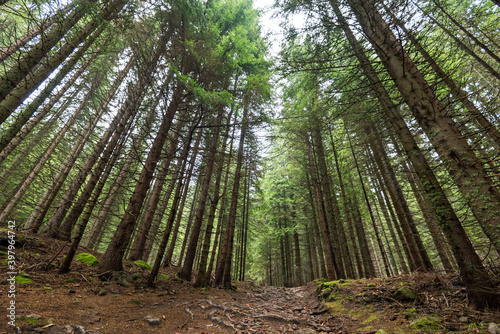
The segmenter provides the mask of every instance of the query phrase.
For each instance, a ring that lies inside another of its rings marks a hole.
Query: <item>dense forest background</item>
[[[122,271],[122,259],[141,260],[153,265],[148,284],[153,285],[160,266],[178,266],[180,278],[194,281],[196,286],[231,286],[231,280],[253,280],[266,285],[296,286],[320,277],[331,279],[393,276],[416,271],[459,272],[466,287],[470,303],[478,307],[500,307],[500,295],[495,277],[500,268],[500,167],[499,163],[500,51],[499,23],[500,3],[493,1],[403,0],[277,1],[272,8],[283,32],[279,56],[270,57],[269,44],[259,25],[260,13],[249,0],[165,1],[77,0],[70,2],[1,0],[0,138],[1,226],[15,219],[17,229],[68,241],[60,273],[69,271],[78,245],[104,252],[99,271]]]

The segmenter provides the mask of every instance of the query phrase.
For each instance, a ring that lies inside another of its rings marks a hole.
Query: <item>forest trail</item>
[[[89,266],[77,261],[73,263],[71,272],[64,274],[57,273],[57,267],[63,260],[65,242],[28,234],[19,238],[19,271],[25,278],[16,283],[16,322],[22,333],[75,334],[153,333],[174,334],[179,333],[202,334],[221,333],[258,334],[283,333],[297,334],[394,333],[494,333],[490,329],[500,323],[500,312],[475,311],[467,307],[465,290],[457,275],[416,274],[380,279],[341,280],[329,282],[319,280],[303,286],[288,288],[256,285],[252,282],[234,282],[234,289],[198,288],[176,277],[179,267],[161,268],[161,277],[154,288],[146,288],[149,270],[127,260],[122,275],[108,280],[101,280],[95,266]],[[10,286],[3,277],[0,287],[0,305],[7,305]],[[406,300],[396,292],[406,287],[415,293],[414,299]],[[15,333],[14,328],[1,323],[0,334]],[[101,254],[80,248],[78,253],[89,252],[99,259]]]

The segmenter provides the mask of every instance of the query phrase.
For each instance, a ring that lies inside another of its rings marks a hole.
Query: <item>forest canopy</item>
[[[2,184],[0,226],[6,229],[13,220],[19,230],[69,242],[59,272],[68,272],[80,245],[102,253],[98,266],[100,272],[122,271],[124,258],[151,264],[148,284],[153,287],[161,266],[177,267],[179,277],[201,287],[212,285],[230,289],[232,280],[251,280],[261,284],[292,287],[320,278],[333,279],[387,277],[414,272],[460,273],[471,305],[481,308],[500,308],[498,277],[500,272],[500,93],[500,4],[497,0],[471,1],[428,0],[277,0],[269,9],[282,30],[279,53],[274,55],[262,28],[262,11],[255,9],[251,0],[97,0],[61,2],[41,0],[0,0],[0,179]]]

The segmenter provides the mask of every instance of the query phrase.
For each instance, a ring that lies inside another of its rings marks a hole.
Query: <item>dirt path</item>
[[[331,332],[334,328],[327,326],[326,311],[311,295],[311,288],[303,286],[295,288],[259,287],[250,287],[245,295],[235,296],[228,301],[217,297],[204,300],[197,305],[187,306],[185,311],[192,316],[193,324],[198,319],[208,318],[216,325],[226,329],[231,333],[300,333],[304,334],[324,332]]]

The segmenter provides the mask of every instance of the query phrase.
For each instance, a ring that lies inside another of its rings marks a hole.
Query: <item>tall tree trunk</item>
[[[70,219],[73,213],[71,211],[65,222],[68,227],[64,228],[64,223],[61,228],[62,233],[67,233],[71,237],[67,240],[71,242],[70,247],[58,272],[62,274],[69,272],[72,261],[84,234],[86,228],[96,204],[97,204],[99,197],[116,162],[119,158],[119,156],[127,139],[127,136],[123,136],[120,142],[110,158],[106,167],[98,181],[98,183],[91,195],[90,199],[86,204],[84,208],[83,214],[77,224],[76,223],[78,219],[76,219],[73,225]],[[76,229],[73,234],[71,236],[71,228],[76,224]]]
[[[164,262],[164,266],[170,265],[176,242],[180,226],[182,215],[183,213],[191,179],[195,165],[195,161],[198,155],[199,147],[202,137],[203,131],[201,127],[198,132],[196,140],[193,148],[191,151],[191,157],[189,161],[189,168],[185,174],[187,175],[181,201],[179,205],[177,217],[175,221],[175,225],[173,229],[170,245],[165,256]],[[187,160],[190,150],[186,148],[186,151],[182,153],[182,160]],[[199,187],[197,187],[193,198],[193,206],[194,204],[194,199],[197,198]],[[184,172],[185,167],[183,165],[182,169],[179,169],[176,174]],[[172,229],[172,226],[167,226],[166,229]],[[181,178],[183,174],[179,174],[179,178]],[[191,130],[194,131],[195,127]],[[170,234],[170,231],[167,232]],[[191,134],[192,137],[192,131]]]
[[[373,170],[377,182],[373,182],[373,186],[375,190],[375,194],[379,203],[381,210],[389,230],[389,232],[393,241],[396,254],[398,258],[402,273],[407,275],[409,272],[405,259],[402,252],[402,248],[400,245],[400,241],[402,242],[404,240],[400,240],[396,234],[394,228],[392,218],[389,214],[388,210],[380,189],[381,188],[382,178],[378,169],[374,165]]]
[[[326,162],[319,121],[319,119],[315,117],[313,123],[312,137],[315,149],[317,159],[318,171],[318,184],[323,186],[323,194],[325,201],[326,218],[329,224],[333,238],[333,244],[335,257],[338,269],[336,273],[338,278],[342,279],[347,277],[346,274],[347,268],[352,271],[352,265],[347,247],[347,243],[343,226],[340,220],[340,216],[338,210],[333,209],[336,205],[333,199],[330,180],[330,176],[328,174]]]
[[[73,8],[74,8],[74,4],[68,4],[63,8],[59,10],[53,15],[49,18],[44,19],[41,23],[34,28],[30,30],[9,45],[5,47],[0,50],[0,61],[4,61],[13,55],[17,51],[25,45],[31,40],[45,31],[52,25],[58,21],[65,18],[62,16],[66,14]],[[8,0],[1,0],[0,4],[6,3]]]
[[[57,135],[33,168],[28,177],[24,180],[14,196],[10,199],[9,203],[0,215],[0,221],[5,221],[9,217],[21,198],[28,189],[31,184],[37,176],[51,155],[62,140],[67,132],[74,123],[82,110],[90,99],[103,77],[100,77],[93,85],[77,109],[73,113],[64,126]]]
[[[424,130],[445,164],[460,190],[467,200],[476,218],[484,229],[486,233],[498,250],[500,246],[500,228],[497,218],[500,214],[500,194],[490,181],[474,154],[449,117],[443,114],[444,108],[412,61],[373,5],[372,1],[349,0],[350,5],[381,60],[394,81],[418,122]],[[500,299],[494,291],[494,284],[489,277],[481,261],[475,252],[460,224],[448,221],[441,225],[453,247],[465,283],[468,288],[470,302],[480,308],[489,307],[500,307]],[[441,215],[448,214],[444,209]]]
[[[65,47],[72,47],[72,50],[65,51],[62,47],[58,53],[51,57],[45,62],[30,76],[29,80],[25,80],[11,91],[0,104],[0,115],[12,114],[39,85],[64,61],[60,58],[69,56],[77,45],[71,46],[67,43]],[[86,50],[91,46],[104,30],[104,26],[100,26],[85,42],[75,53],[48,84],[40,94],[41,96],[36,103],[39,106],[66,75],[69,71],[73,69]],[[3,150],[10,140],[29,119],[35,110],[31,107],[23,110],[20,115],[17,115],[14,123],[9,128],[8,133],[5,134],[0,141],[0,150]],[[109,40],[108,37],[99,47],[96,51],[97,55],[92,55],[89,59],[94,59]],[[78,36],[73,37],[78,39]],[[93,31],[91,30],[87,35]]]
[[[419,178],[415,176],[415,170],[404,161],[403,160],[402,164],[413,192],[416,198],[434,242],[440,259],[446,272],[452,273],[454,270],[447,252],[448,247],[439,224],[439,219],[431,208],[432,208],[432,204],[429,199]],[[398,155],[403,159],[404,155],[401,151],[399,144],[392,135],[391,139]]]
[[[206,287],[210,281],[210,272],[207,271],[207,266],[214,219],[218,203],[220,199],[225,193],[219,195],[220,186],[222,178],[224,163],[224,156],[226,152],[227,142],[229,131],[229,126],[233,113],[232,109],[227,118],[226,129],[228,129],[224,138],[219,156],[219,159],[215,179],[215,184],[212,193],[212,197],[207,222],[201,253],[200,263],[198,267],[198,274],[196,278],[195,286]],[[214,241],[214,249],[216,246],[218,233],[217,232]]]
[[[222,122],[224,107],[223,105],[218,105],[218,113],[215,122],[211,139],[210,146],[206,160],[205,174],[196,211],[195,218],[192,228],[192,231],[186,253],[186,257],[183,266],[182,270],[179,275],[182,279],[191,280],[191,275],[193,268],[194,257],[195,257],[203,220],[203,218],[205,211],[209,188],[211,182],[217,151],[218,142],[219,140],[220,126]]]
[[[33,70],[52,48],[87,12],[84,6],[77,6],[66,16],[61,20],[59,20],[53,25],[48,33],[43,35],[43,37],[37,44],[30,48],[30,51],[22,58],[17,63],[17,64],[5,73],[0,80],[0,102]],[[0,115],[0,124],[8,117],[8,114]]]
[[[329,127],[330,140],[332,148],[334,155],[336,169],[343,202],[343,206],[345,211],[346,218],[349,228],[350,234],[349,232],[352,247],[359,275],[362,275],[361,260],[359,256],[359,252],[355,238],[353,227],[352,217],[350,209],[348,203],[341,171],[339,162],[338,155],[335,145],[332,133]],[[354,274],[354,266],[352,269]]]
[[[365,124],[364,128],[371,139],[369,146],[372,148],[374,159],[381,172],[382,177],[388,186],[389,194],[390,194],[395,208],[405,234],[406,241],[409,245],[416,266],[415,270],[420,271],[433,271],[432,265],[421,239],[401,188],[393,168],[388,159],[386,151],[379,134],[372,130],[371,125]]]
[[[381,242],[380,233],[378,230],[378,227],[376,223],[373,210],[366,189],[360,169],[356,154],[355,154],[350,137],[349,132],[347,134],[351,152],[355,163],[356,169],[360,182],[360,183],[367,207],[375,234],[377,241],[382,257],[384,264],[384,269],[387,276],[390,276],[389,269],[388,258],[383,243]]]
[[[48,235],[56,236],[58,228],[66,213],[84,182],[87,176],[91,171],[94,164],[98,161],[99,157],[109,142],[114,142],[124,130],[130,119],[134,118],[143,99],[146,91],[145,87],[148,87],[149,77],[155,68],[161,53],[161,48],[157,48],[154,52],[150,61],[148,61],[143,71],[139,72],[139,79],[136,83],[134,89],[129,90],[127,98],[120,108],[105,134],[97,144],[92,153],[86,160],[84,165],[63,196],[55,212],[51,217],[44,231]]]
[[[244,109],[237,157],[236,168],[234,174],[233,188],[232,190],[230,207],[227,225],[222,246],[221,255],[216,270],[214,285],[219,286],[223,286],[227,288],[231,287],[231,273],[232,257],[237,206],[238,202],[241,172],[243,161],[244,145],[246,133],[248,129],[248,118],[249,106],[247,100],[243,107]]]
[[[231,169],[231,165],[233,153],[234,135],[236,127],[234,125],[232,131],[230,138],[231,138],[229,151],[227,155],[228,157],[227,166],[224,177],[224,184],[221,197],[222,201],[221,207],[219,212],[216,231],[214,243],[212,250],[208,267],[206,274],[208,278],[211,275],[217,255],[220,257],[220,245],[222,245],[222,234],[224,222],[226,215],[226,204],[225,195],[227,191],[229,179],[229,174]]]
[[[35,99],[27,106],[22,111],[4,132],[0,139],[0,165],[31,131],[48,113],[56,103],[74,83],[100,53],[101,48],[98,48],[81,66],[64,85],[56,95],[52,97],[50,101],[42,108],[32,120],[28,122],[29,119],[51,93],[56,86],[70,70],[72,70],[81,55],[75,55],[56,75]],[[83,55],[83,47],[82,52]]]
[[[118,271],[122,270],[122,260],[140,211],[142,207],[145,196],[147,192],[159,159],[171,125],[174,117],[183,99],[183,93],[184,87],[179,83],[174,92],[169,105],[147,157],[135,188],[127,206],[125,213],[103,257],[99,266],[100,270],[107,271]]]
[[[318,265],[318,277],[327,278],[325,259],[324,255],[327,253],[323,250],[325,246],[322,243],[322,239],[319,227],[318,226],[319,222],[317,218],[317,208],[314,204],[313,194],[311,189],[312,185],[308,173],[306,173],[306,177],[308,193],[309,202],[311,210],[312,216],[312,223],[314,231],[314,236],[318,241],[317,246],[318,244],[318,253],[313,253],[315,259],[319,254]]]
[[[164,158],[155,182],[147,207],[139,225],[139,230],[133,244],[129,258],[131,260],[138,260],[142,258],[148,234],[153,221],[165,182],[165,179],[169,170],[171,162],[177,149],[178,143],[178,138],[184,122],[182,120],[187,113],[183,111],[174,131],[165,157]]]
[[[72,200],[75,196],[104,147],[113,133],[117,124],[124,115],[118,112],[107,131],[102,135],[101,139],[94,148],[93,152],[86,160],[80,172],[74,180],[64,195],[67,199],[63,213],[57,216],[53,221],[54,226],[51,228],[55,229],[63,218]],[[43,222],[44,218],[57,194],[62,186],[70,170],[70,165],[60,168],[57,175],[54,179],[54,183],[46,191],[39,201],[27,220],[26,224],[31,226],[31,232],[37,233]],[[92,121],[88,123],[88,126],[93,127],[102,114],[106,111],[108,105],[118,88],[129,71],[135,60],[135,56],[133,56],[115,80],[107,93],[101,102],[95,113],[95,116]],[[81,142],[85,143],[88,137],[84,137]],[[76,147],[73,147],[72,152],[77,152]],[[72,158],[73,164],[76,158],[76,154]],[[91,132],[87,132],[87,136],[90,135]],[[124,108],[122,112],[127,111]]]
[[[495,125],[490,122],[468,97],[467,95],[455,82],[437,63],[421,44],[417,38],[415,38],[414,34],[408,30],[404,24],[389,11],[387,10],[391,17],[404,32],[406,37],[410,40],[417,50],[424,58],[434,71],[443,81],[448,87],[452,93],[464,106],[471,114],[474,121],[478,123],[480,127],[484,130],[483,133],[493,140],[497,148],[500,148],[500,132]]]
[[[154,264],[152,268],[151,273],[148,280],[148,286],[153,286],[157,275],[158,275],[162,260],[166,249],[170,234],[170,228],[173,224],[177,216],[177,211],[179,208],[179,204],[181,197],[181,192],[183,185],[184,178],[180,177],[176,187],[170,212],[167,222],[167,227],[163,233],[163,237],[158,250]],[[185,159],[182,166],[185,170],[186,163],[186,159]],[[176,242],[173,239],[172,242]],[[186,186],[188,185],[186,182]]]
[[[355,190],[354,184],[352,178],[348,178],[352,192],[351,196],[352,200],[349,200],[349,205],[352,209],[354,226],[356,231],[357,238],[360,246],[361,258],[362,259],[363,271],[360,275],[367,278],[374,277],[376,275],[374,266],[373,265],[372,256],[370,252],[364,226],[363,225],[361,214],[359,207],[359,202]]]
[[[93,249],[95,249],[106,218],[115,202],[115,200],[118,195],[119,191],[129,174],[134,161],[139,160],[139,151],[144,142],[145,137],[154,120],[155,116],[156,102],[155,106],[151,108],[139,132],[135,137],[131,148],[125,160],[104,201],[84,240],[83,245]]]
[[[294,238],[295,258],[295,264],[296,276],[295,285],[300,287],[303,283],[302,274],[302,269],[301,256],[299,238],[298,232],[295,229],[294,234]]]
[[[306,147],[311,177],[311,182],[315,193],[315,197],[321,230],[321,233],[325,250],[325,258],[327,273],[327,278],[330,280],[335,280],[339,271],[338,267],[339,267],[335,260],[334,251],[328,224],[327,219],[326,221],[323,199],[323,195],[318,181],[316,177],[317,174],[310,142],[308,137],[306,137]]]

